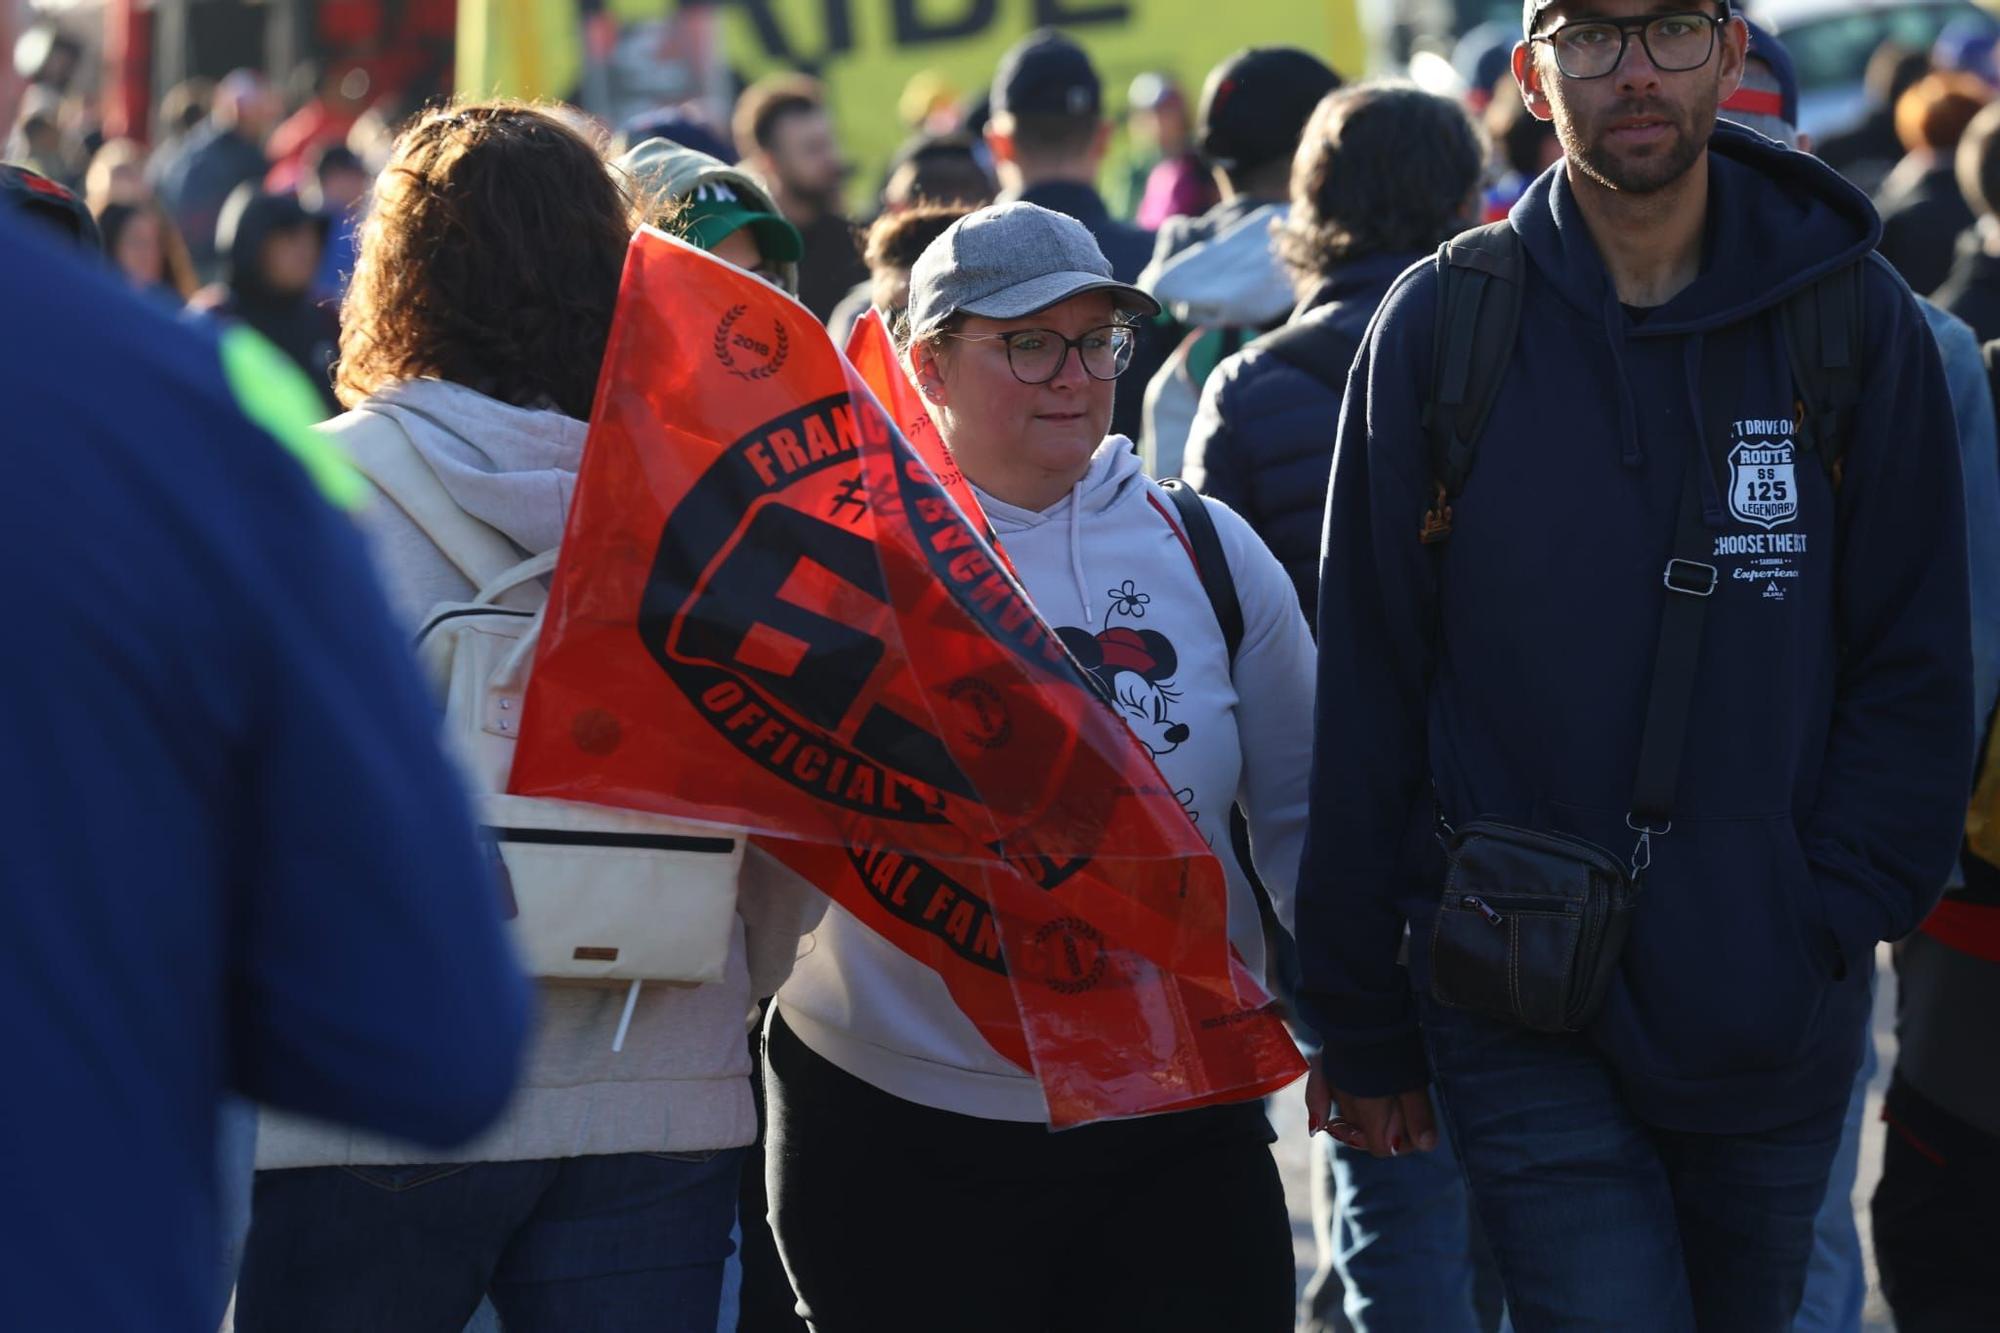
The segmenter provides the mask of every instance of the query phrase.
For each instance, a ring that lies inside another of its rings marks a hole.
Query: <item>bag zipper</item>
[[[640,850],[679,851],[706,854],[730,854],[736,849],[734,839],[687,835],[620,832],[601,832],[496,826],[484,826],[484,831],[496,841],[536,845],[605,847]]]
[[[1582,910],[1577,904],[1530,897],[1500,897],[1493,900],[1475,894],[1462,894],[1457,901],[1461,909],[1474,911],[1484,917],[1490,925],[1498,926],[1504,923],[1508,913],[1527,913],[1549,915],[1576,915]]]

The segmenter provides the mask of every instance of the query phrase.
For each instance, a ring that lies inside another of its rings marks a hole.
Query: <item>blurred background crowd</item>
[[[846,4],[663,5],[654,0],[497,5],[488,0],[158,0],[35,0],[11,58],[32,87],[6,137],[7,192],[98,246],[132,283],[162,301],[251,323],[326,385],[344,276],[352,268],[357,214],[398,128],[424,103],[457,92],[552,98],[611,152],[661,137],[743,165],[763,181],[801,238],[800,298],[838,333],[870,303],[889,305],[901,270],[949,218],[886,223],[922,204],[970,206],[1051,177],[1095,190],[1088,203],[1072,199],[1127,280],[1154,256],[1154,236],[1223,202],[1214,166],[1230,131],[1202,123],[1202,78],[1223,54],[1265,35],[1317,51],[1346,76],[1395,74],[1464,100],[1490,132],[1484,212],[1495,218],[1560,151],[1550,127],[1525,113],[1507,68],[1519,7],[1504,0],[1323,6],[1300,20],[1272,0],[1249,0],[1238,24],[1168,23],[1119,3],[1071,10],[1049,0],[1016,17],[979,4],[961,22],[935,23],[899,6],[892,32],[861,24]],[[1882,250],[1915,289],[1967,320],[1983,341],[2000,335],[2000,153],[1992,152],[2000,16],[1970,0],[1760,0],[1748,13],[1781,33],[1795,66],[1796,120],[1818,154],[1874,198],[1886,222]],[[1063,27],[1087,46],[1103,80],[1102,106],[1033,108],[1013,154],[993,152],[987,79],[997,55],[1038,20]],[[1071,110],[1087,111],[1094,130],[1077,144],[1040,133]],[[1240,193],[1284,201],[1286,162]],[[1249,317],[1249,326],[1280,324],[1290,303]],[[1138,436],[1137,403],[1121,404],[1121,424]],[[1290,71],[1244,70],[1247,79],[1286,81]]]

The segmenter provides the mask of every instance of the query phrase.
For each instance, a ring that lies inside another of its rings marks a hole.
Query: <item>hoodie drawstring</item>
[[[1710,443],[1706,436],[1706,418],[1702,406],[1701,380],[1704,344],[1702,333],[1696,332],[1686,338],[1683,348],[1685,383],[1691,416],[1694,452],[1689,464],[1700,467],[1698,477],[1704,524],[1711,528],[1722,527],[1725,521],[1720,495],[1711,461]]]
[[[1607,284],[1604,317],[1605,330],[1612,360],[1620,429],[1621,461],[1627,468],[1638,468],[1644,465],[1644,455],[1639,438],[1636,407],[1622,355],[1626,333],[1624,316],[1615,288]]]
[[[1094,614],[1088,590],[1082,556],[1080,528],[1080,520],[1084,487],[1084,480],[1080,477],[1074,486],[1071,498],[1071,510],[1069,527],[1071,568],[1078,596],[1083,605],[1086,624],[1094,624]]]

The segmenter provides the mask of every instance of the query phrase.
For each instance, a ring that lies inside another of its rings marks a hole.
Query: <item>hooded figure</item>
[[[772,198],[751,176],[709,155],[659,137],[638,144],[614,160],[613,168],[624,175],[641,198],[650,200],[649,215],[654,222],[696,246],[767,278],[793,297],[799,296],[799,263],[804,246],[797,228],[781,214]],[[726,248],[732,237],[754,241],[760,262],[747,264]]]
[[[1438,286],[1433,265],[1413,267],[1385,299],[1348,381],[1322,567],[1320,642],[1378,645],[1321,656],[1314,819],[1301,883],[1334,886],[1301,906],[1305,1013],[1328,1039],[1328,1067],[1358,1086],[1421,1085],[1424,1060],[1394,952],[1405,919],[1425,941],[1438,908],[1435,869],[1391,812],[1417,814],[1455,821],[1479,812],[1624,849],[1645,698],[1683,469],[1693,464],[1717,576],[1686,733],[1675,828],[1654,850],[1645,899],[1592,1039],[1630,1106],[1651,1123],[1714,1133],[1755,1132],[1842,1102],[1858,1059],[1874,944],[1912,931],[1944,884],[1963,820],[1971,709],[1964,523],[1955,427],[1935,342],[1905,287],[1872,253],[1881,229],[1865,197],[1816,160],[1724,123],[1710,140],[1709,244],[1701,273],[1665,305],[1622,307],[1561,166],[1544,173],[1510,214],[1529,264],[1519,332],[1441,558],[1417,536],[1433,483],[1420,447]],[[1842,265],[1859,261],[1865,314],[1860,386],[1838,488],[1812,452],[1793,452],[1795,390],[1779,311],[1786,298]],[[1430,949],[1412,947],[1409,986],[1429,986]]]
[[[217,316],[241,321],[264,336],[301,367],[325,400],[330,415],[340,408],[331,391],[331,367],[338,354],[339,322],[334,310],[315,302],[311,292],[327,230],[327,220],[308,211],[293,193],[267,194],[246,183],[235,192],[225,206],[217,226],[216,248],[224,263],[222,289],[196,298],[198,306]]]

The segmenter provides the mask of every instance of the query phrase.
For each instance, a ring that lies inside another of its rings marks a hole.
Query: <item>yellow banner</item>
[[[1131,78],[1150,69],[1176,74],[1193,105],[1206,72],[1228,54],[1247,45],[1289,44],[1311,50],[1351,80],[1363,74],[1365,47],[1354,0],[1063,0],[738,0],[727,9],[724,46],[731,64],[750,78],[778,70],[804,68],[823,75],[846,152],[862,169],[854,194],[872,189],[882,163],[909,132],[897,117],[897,99],[912,75],[932,70],[963,95],[988,85],[999,57],[1018,38],[1043,25],[1061,28],[1089,51],[1104,82],[1107,116],[1120,113]]]

